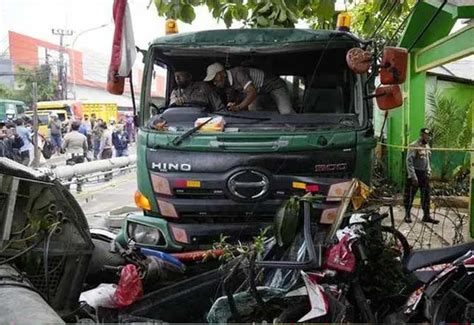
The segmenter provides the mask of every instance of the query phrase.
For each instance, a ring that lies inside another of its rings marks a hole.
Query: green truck
[[[140,245],[171,251],[199,250],[210,246],[223,233],[235,239],[251,238],[260,228],[272,223],[275,212],[285,199],[308,192],[320,192],[335,197],[342,194],[352,178],[358,178],[367,184],[371,182],[372,163],[376,141],[371,123],[372,97],[393,97],[394,93],[379,91],[373,96],[368,93],[371,87],[366,81],[369,64],[363,60],[358,63],[367,66],[362,72],[348,66],[348,51],[355,48],[361,53],[367,44],[350,33],[341,31],[290,29],[234,29],[207,31],[170,35],[156,39],[145,54],[145,66],[140,103],[137,157],[138,191],[135,195],[136,204],[143,209],[143,214],[129,216],[123,228],[121,240],[132,240]],[[175,88],[174,71],[191,72],[194,81],[202,81],[206,75],[206,67],[215,62],[219,62],[228,68],[240,66],[256,68],[281,78],[286,82],[295,114],[281,115],[275,106],[266,111],[216,112],[197,103],[181,107],[169,107],[170,93]],[[225,124],[224,130],[205,131],[194,129],[197,118],[223,117]],[[335,206],[329,202],[316,210],[327,218],[335,215]],[[150,119],[161,121],[165,127],[156,129],[151,126]]]
[[[24,102],[15,100],[5,99],[0,99],[0,122],[4,122],[9,120],[13,120],[18,117],[21,117],[28,108],[25,104]]]

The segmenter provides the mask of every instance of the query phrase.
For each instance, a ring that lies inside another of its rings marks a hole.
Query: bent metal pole
[[[92,173],[103,172],[118,168],[125,167],[132,164],[136,164],[136,155],[131,155],[127,157],[118,157],[114,158],[81,163],[73,165],[59,166],[51,170],[57,178],[65,179],[70,178],[76,176],[80,176],[87,175]]]

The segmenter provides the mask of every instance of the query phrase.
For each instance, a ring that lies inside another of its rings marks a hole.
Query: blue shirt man
[[[21,158],[21,163],[26,166],[28,166],[30,161],[30,150],[33,149],[32,138],[32,134],[30,130],[24,126],[24,120],[21,118],[17,118],[19,119],[15,120],[15,124],[17,125],[16,129],[17,135],[21,138],[23,142],[23,146],[19,150]]]

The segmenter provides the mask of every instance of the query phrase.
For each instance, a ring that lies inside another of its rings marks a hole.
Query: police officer
[[[64,140],[62,145],[62,149],[65,150],[66,156],[67,157],[66,164],[69,165],[73,165],[79,163],[83,163],[88,149],[87,138],[82,134],[78,131],[81,125],[81,121],[73,121],[71,125],[71,131],[64,136]],[[79,181],[76,188],[77,192],[82,192],[82,185]]]
[[[420,130],[420,138],[414,142],[410,144],[407,154],[406,160],[407,176],[404,199],[405,211],[405,222],[411,223],[411,209],[416,192],[420,187],[421,197],[421,202],[423,213],[422,221],[429,223],[438,224],[439,220],[433,219],[430,215],[430,190],[429,179],[431,175],[431,168],[430,163],[431,153],[428,141],[430,137],[430,131],[427,127]]]

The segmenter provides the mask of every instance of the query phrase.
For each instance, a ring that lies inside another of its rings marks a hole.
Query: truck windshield
[[[302,130],[306,128],[358,128],[365,125],[367,116],[362,97],[362,79],[347,67],[345,56],[348,49],[347,45],[343,48],[325,49],[261,54],[249,53],[229,55],[223,58],[215,53],[205,56],[201,53],[166,52],[157,48],[150,58],[147,74],[147,88],[145,106],[142,111],[142,125],[148,125],[149,119],[159,115],[166,121],[171,130],[185,131],[193,127],[197,118],[223,113],[226,124],[230,128],[236,128],[240,131],[273,130],[284,127]],[[219,85],[215,80],[208,82],[204,81],[207,67],[216,61],[225,67],[224,85]],[[257,91],[257,96],[248,109],[237,111],[228,108],[234,103],[241,103],[245,99],[248,76]],[[184,86],[179,86],[180,78],[176,76],[176,72],[185,74],[193,80]],[[248,118],[237,118],[231,115],[236,115]],[[182,98],[176,101],[177,96]]]

